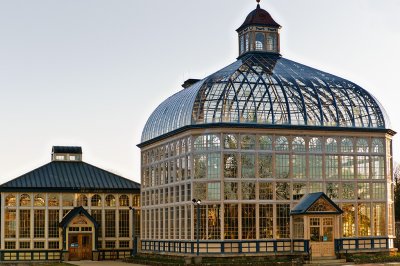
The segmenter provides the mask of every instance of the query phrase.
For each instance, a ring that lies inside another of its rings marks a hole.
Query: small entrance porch
[[[328,197],[322,192],[315,193],[311,193],[303,197],[301,201],[292,209],[290,213],[293,217],[294,227],[294,237],[303,237],[310,240],[310,253],[313,259],[328,258],[335,258],[335,239],[340,238],[339,231],[339,218],[343,211]]]
[[[73,261],[86,260],[93,260],[93,251],[97,251],[98,229],[99,225],[95,219],[82,207],[76,207],[67,214],[63,219],[60,224],[63,232],[63,249],[66,255],[65,260]]]

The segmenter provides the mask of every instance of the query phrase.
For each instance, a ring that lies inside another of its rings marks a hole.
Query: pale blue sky
[[[256,0],[156,0],[150,1],[122,0],[0,0],[0,121],[1,125],[0,154],[0,184],[50,161],[51,146],[56,145],[78,145],[83,147],[85,161],[120,174],[136,181],[140,180],[140,152],[136,146],[140,141],[141,132],[149,115],[166,98],[181,89],[180,85],[188,78],[202,78],[235,61],[237,54],[237,36],[235,30],[256,6]],[[391,119],[393,130],[400,131],[400,87],[399,83],[400,39],[400,0],[265,0],[260,3],[282,27],[281,52],[284,57],[351,80],[371,92],[385,107]],[[399,144],[395,136],[395,160],[400,161]]]

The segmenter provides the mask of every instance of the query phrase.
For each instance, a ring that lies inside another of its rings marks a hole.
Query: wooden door
[[[69,245],[68,249],[69,253],[69,260],[91,260],[92,258],[92,235],[90,234],[70,234],[69,237]]]
[[[331,257],[335,256],[334,245],[334,234],[335,236],[334,229],[335,229],[334,222],[334,217],[309,217],[309,225],[310,241],[312,252],[312,257]]]

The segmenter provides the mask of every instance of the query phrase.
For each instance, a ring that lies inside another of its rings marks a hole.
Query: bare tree
[[[395,213],[395,217],[397,221],[400,221],[400,164],[396,162],[394,164],[393,178],[394,186],[394,195]]]

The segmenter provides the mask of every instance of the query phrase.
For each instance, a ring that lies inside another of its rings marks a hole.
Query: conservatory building
[[[0,185],[1,201],[1,216],[0,261],[65,260],[88,260],[113,259],[130,256],[137,240],[132,236],[140,234],[139,213],[133,210],[139,210],[140,184],[82,161],[82,147],[75,147],[55,146],[52,150],[51,162],[44,165],[10,181]]]
[[[393,248],[394,226],[392,170],[392,131],[384,109],[373,95],[353,82],[284,58],[280,53],[280,25],[258,4],[238,29],[239,57],[235,62],[201,80],[187,80],[183,89],[162,102],[150,116],[143,130],[141,142],[141,210],[141,251],[183,254],[309,254],[312,249],[312,257],[335,256],[343,252],[389,251]]]

